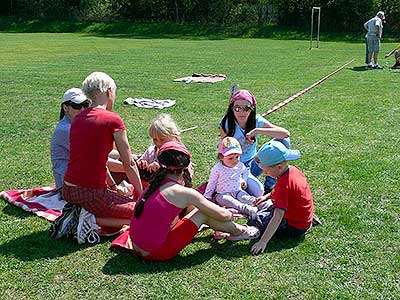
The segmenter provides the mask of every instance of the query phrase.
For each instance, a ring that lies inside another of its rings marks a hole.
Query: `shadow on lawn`
[[[73,252],[81,250],[88,247],[88,245],[80,245],[75,241],[65,238],[57,240],[50,238],[48,230],[45,230],[22,236],[0,245],[0,253],[3,255],[12,256],[24,261],[32,261],[45,258],[47,259],[51,259],[68,255]],[[108,242],[108,239],[102,239],[100,243]]]
[[[373,70],[372,68],[368,68],[365,66],[358,66],[350,68],[349,67],[350,70],[359,72],[360,71],[368,71]]]
[[[166,262],[156,262],[146,261],[140,258],[132,252],[127,250],[112,250],[119,254],[109,260],[103,268],[103,273],[109,275],[128,275],[140,273],[161,273],[190,268],[197,265],[200,265],[214,257],[218,257],[222,259],[230,260],[236,258],[250,256],[250,250],[255,241],[247,242],[213,241],[210,236],[202,236],[194,238],[193,244],[209,242],[209,248],[201,249],[187,255],[178,254],[178,256],[171,260]],[[268,246],[267,253],[271,253],[285,249],[289,249],[297,246],[305,238],[290,239],[282,237],[273,239]]]
[[[21,219],[25,218],[33,216],[32,215],[32,213],[25,211],[22,209],[14,206],[8,203],[9,204],[5,206],[2,211],[5,214],[16,217]]]

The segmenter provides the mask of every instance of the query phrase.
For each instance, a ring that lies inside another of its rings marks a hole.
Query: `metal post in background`
[[[319,48],[320,32],[320,14],[321,10],[319,6],[318,9],[318,20],[317,35],[317,48]]]
[[[317,30],[317,48],[319,48],[319,44],[320,28],[320,14],[321,8],[319,7],[314,7],[312,8],[311,19],[311,26],[310,41],[310,45],[309,49],[311,50],[312,48],[313,38],[314,20],[314,12],[318,10]]]

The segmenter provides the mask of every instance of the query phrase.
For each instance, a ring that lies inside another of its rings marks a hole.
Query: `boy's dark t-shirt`
[[[289,226],[299,229],[308,229],[312,222],[314,209],[312,195],[309,185],[305,176],[300,170],[293,166],[290,166],[288,171],[283,174],[277,181],[271,195],[272,199],[274,199],[274,207],[280,208],[286,211],[283,218],[287,219]]]

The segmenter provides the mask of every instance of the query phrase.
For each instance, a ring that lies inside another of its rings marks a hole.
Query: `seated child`
[[[148,182],[152,179],[155,173],[160,167],[157,157],[159,148],[167,142],[172,141],[176,141],[181,142],[180,135],[180,131],[172,117],[168,114],[161,114],[153,120],[148,130],[148,133],[153,142],[153,143],[137,161],[138,168],[142,179]]]
[[[266,195],[257,199],[257,204],[266,200],[272,197],[273,206],[264,211],[260,211],[251,215],[248,224],[253,225],[259,228],[262,234],[260,240],[251,247],[251,254],[258,254],[263,252],[271,238],[276,234],[286,234],[293,237],[304,235],[312,225],[314,208],[312,195],[309,185],[305,176],[300,170],[293,166],[288,165],[287,161],[298,159],[301,153],[297,150],[291,150],[287,148],[281,143],[277,141],[270,141],[262,146],[258,152],[255,159],[264,173],[277,179],[276,185],[270,195]]]
[[[226,137],[219,143],[218,156],[220,160],[211,170],[207,186],[204,195],[206,199],[213,200],[213,194],[216,193],[214,200],[220,205],[229,208],[233,208],[248,215],[257,212],[257,207],[252,205],[256,198],[244,191],[247,187],[247,179],[251,171],[239,160],[242,150],[239,142],[234,137]]]

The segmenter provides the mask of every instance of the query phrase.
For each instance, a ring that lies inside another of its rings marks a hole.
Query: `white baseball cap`
[[[377,14],[377,16],[380,16],[383,21],[385,19],[385,15],[383,11],[379,11]]]
[[[88,100],[86,96],[80,88],[70,88],[72,89],[68,89],[64,94],[62,103],[69,101],[74,102],[72,103],[80,104],[85,101]]]

